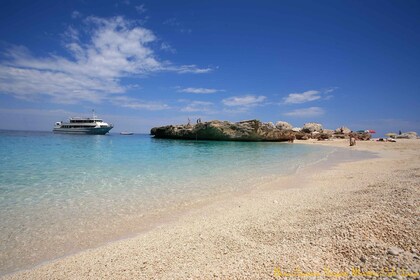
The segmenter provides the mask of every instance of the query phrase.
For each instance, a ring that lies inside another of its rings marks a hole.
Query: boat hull
[[[94,128],[55,128],[53,129],[53,133],[67,134],[76,134],[95,135],[104,135],[110,131],[113,127],[102,127],[98,128],[92,127]]]

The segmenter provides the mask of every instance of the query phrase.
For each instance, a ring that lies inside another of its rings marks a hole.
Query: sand
[[[419,277],[420,268],[420,140],[400,140],[396,143],[370,142],[358,141],[356,146],[348,147],[348,141],[303,142],[314,145],[332,145],[350,149],[375,152],[379,157],[361,161],[343,163],[333,166],[322,164],[279,179],[269,184],[257,187],[251,192],[233,197],[223,198],[201,207],[196,208],[135,237],[118,241],[44,264],[32,269],[5,276],[6,279],[207,279],[211,278],[230,279],[266,279],[283,277],[293,279],[329,278],[356,276],[362,278],[372,275],[401,279],[407,276]]]

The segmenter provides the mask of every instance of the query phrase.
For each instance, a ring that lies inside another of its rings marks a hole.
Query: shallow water
[[[147,135],[122,136],[115,134],[102,136],[82,135],[57,135],[45,132],[22,132],[0,131],[0,275],[35,265],[41,262],[101,244],[141,230],[146,222],[151,223],[158,214],[172,211],[182,206],[191,205],[207,198],[225,193],[242,192],[281,175],[293,173],[299,168],[327,159],[337,149],[284,143],[257,143],[167,140],[154,139]]]

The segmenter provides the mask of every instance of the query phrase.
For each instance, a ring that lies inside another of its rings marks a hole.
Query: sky
[[[0,12],[0,129],[32,130],[51,131],[55,121],[64,121],[73,116],[91,116],[92,109],[105,121],[114,124],[113,132],[128,131],[147,133],[155,126],[193,122],[200,117],[203,122],[216,119],[234,121],[257,119],[267,122],[287,121],[295,127],[301,127],[308,122],[317,122],[330,129],[346,126],[353,130],[375,129],[379,136],[389,132],[420,131],[420,1],[337,0],[225,1],[148,1],[132,0],[96,1],[82,0],[70,1],[2,0]]]

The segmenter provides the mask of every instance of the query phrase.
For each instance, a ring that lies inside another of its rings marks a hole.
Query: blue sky
[[[392,131],[420,131],[420,1],[399,1],[138,1],[134,0],[110,1],[14,1],[1,1],[0,18],[0,129],[51,130],[55,121],[66,120],[69,116],[88,115],[94,108],[100,117],[115,125],[114,132],[122,131],[147,132],[154,126],[176,123],[183,123],[200,118],[204,121],[218,119],[234,121],[256,119],[266,122],[287,121],[298,128],[307,122],[320,122],[327,128],[334,128],[344,125],[354,130],[375,128],[379,135]]]

